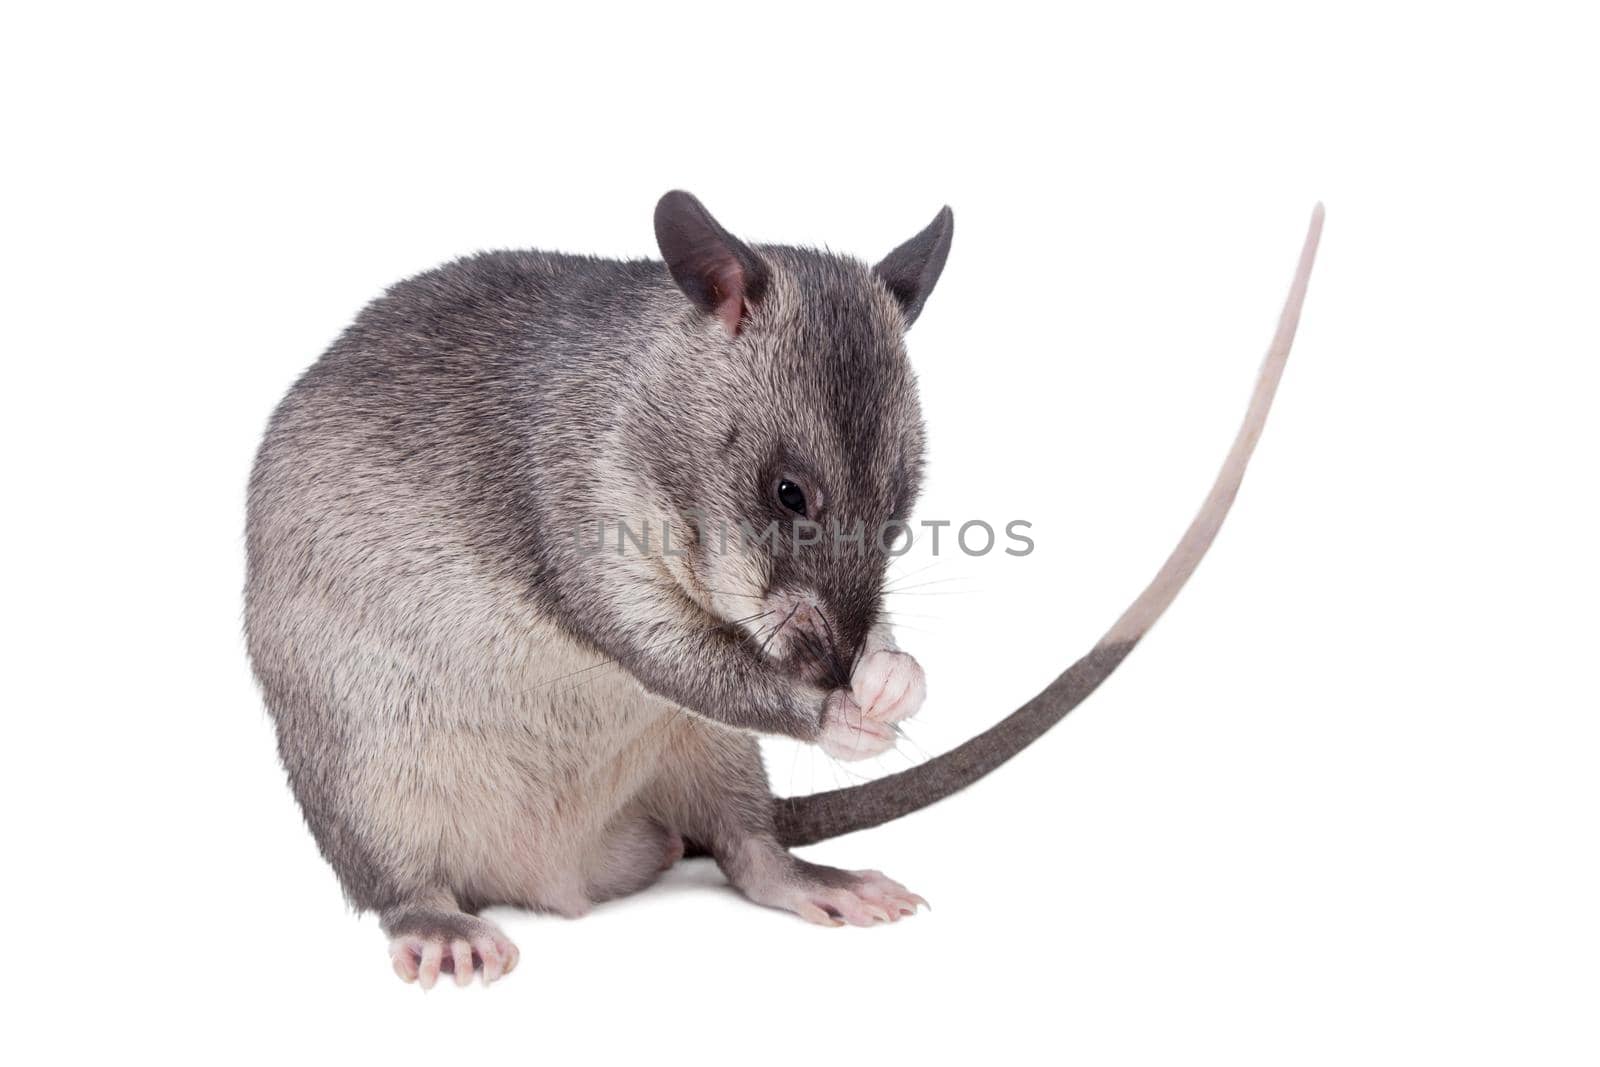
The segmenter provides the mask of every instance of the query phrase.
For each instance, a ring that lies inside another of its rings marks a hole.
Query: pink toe
[[[424,944],[418,968],[418,979],[423,989],[431,989],[437,981],[440,972],[442,960],[442,945],[437,942],[431,941]]]
[[[813,903],[807,902],[799,904],[795,912],[805,920],[814,924],[832,927],[837,927],[843,924],[839,920],[831,915],[823,908]]]
[[[451,947],[453,968],[455,983],[459,986],[465,986],[470,983],[474,973],[473,950],[469,942],[462,940],[455,940]]]
[[[396,974],[405,981],[409,983],[416,981],[418,974],[417,962],[413,953],[407,948],[403,947],[392,952],[392,962]]]
[[[482,981],[486,986],[500,978],[504,972],[504,960],[497,946],[489,939],[483,939],[474,943],[474,947],[482,961]]]

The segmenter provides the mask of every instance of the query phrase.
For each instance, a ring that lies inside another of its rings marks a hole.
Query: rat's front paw
[[[926,679],[920,664],[910,655],[899,650],[886,648],[869,652],[856,667],[851,680],[851,692],[855,702],[863,709],[867,719],[882,724],[894,723],[915,714],[923,704],[926,694]]]
[[[925,699],[926,683],[923,669],[911,655],[891,648],[880,648],[864,656],[853,674],[850,689],[838,689],[829,694],[824,707],[819,745],[830,755],[843,760],[858,760],[878,755],[894,747],[897,734],[893,724],[916,713]]]
[[[514,970],[519,959],[518,949],[498,928],[486,920],[464,915],[441,915],[423,912],[394,935],[390,943],[390,955],[395,972],[406,982],[418,982],[423,989],[431,989],[442,973],[453,973],[457,985],[467,985],[476,972],[486,986]]]
[[[846,761],[860,760],[881,754],[894,746],[896,734],[886,722],[871,719],[853,697],[851,690],[837,689],[829,693],[824,705],[821,728],[817,743],[829,756]]]

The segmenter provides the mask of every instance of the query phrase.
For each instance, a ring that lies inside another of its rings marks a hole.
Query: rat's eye
[[[786,479],[779,479],[776,488],[776,495],[779,502],[782,506],[802,516],[806,515],[807,509],[807,500],[804,490],[796,482]]]

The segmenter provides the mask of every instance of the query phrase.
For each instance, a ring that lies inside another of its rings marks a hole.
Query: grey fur
[[[782,850],[754,732],[817,739],[827,697],[879,625],[883,553],[770,555],[754,548],[711,552],[704,525],[791,519],[769,497],[770,479],[800,471],[826,498],[831,516],[872,528],[909,513],[921,475],[923,428],[904,348],[905,300],[861,262],[801,248],[736,246],[740,262],[760,270],[760,291],[743,291],[731,332],[717,300],[728,277],[694,281],[695,263],[628,262],[532,252],[478,254],[398,284],[370,306],[293,388],[272,417],[249,484],[246,623],[250,656],[277,729],[282,760],[311,830],[355,907],[380,911],[391,934],[454,939],[479,929],[465,914],[497,902],[569,913],[648,884],[688,839],[712,853],[735,884],[757,901],[803,911],[797,888],[849,885],[856,876],[799,863]],[[822,674],[760,651],[754,605],[776,587],[814,590],[831,649]],[[670,530],[689,554],[581,552],[572,532],[603,517]],[[924,269],[918,306],[938,274]]]

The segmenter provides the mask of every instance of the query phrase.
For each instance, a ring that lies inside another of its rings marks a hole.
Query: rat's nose
[[[859,640],[844,630],[826,601],[810,589],[783,589],[770,592],[765,600],[767,633],[758,632],[758,640],[769,654],[789,660],[806,676],[815,682],[847,687]]]

